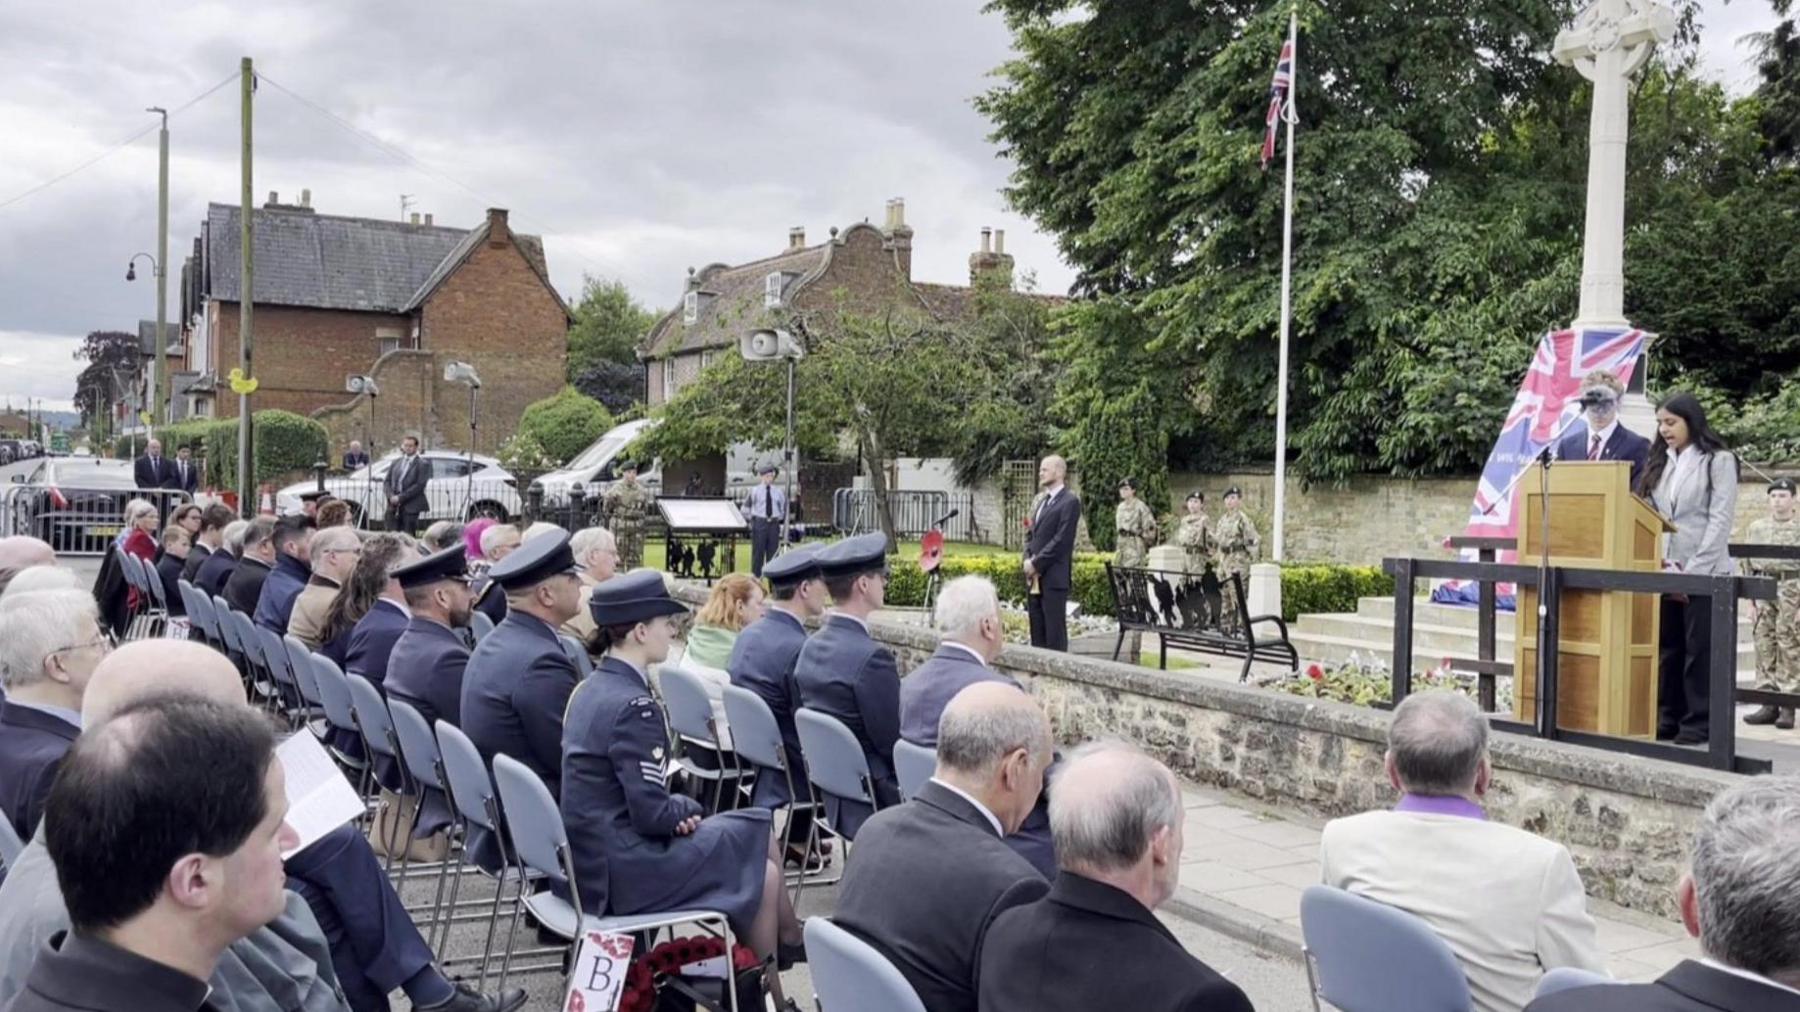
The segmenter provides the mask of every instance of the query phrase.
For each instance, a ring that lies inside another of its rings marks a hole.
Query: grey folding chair
[[[594,665],[585,648],[580,642],[573,637],[562,634],[558,635],[559,644],[565,655],[576,667],[579,675],[584,678],[593,672]]]
[[[820,1012],[925,1012],[925,1007],[918,995],[897,968],[870,945],[821,916],[807,918],[804,930],[805,947],[817,1005]]]
[[[255,625],[254,630],[261,644],[263,658],[275,688],[275,702],[278,714],[286,718],[291,729],[298,729],[297,714],[299,708],[297,702],[299,695],[288,652],[281,635],[266,627]]]
[[[713,796],[708,814],[719,811],[727,779],[731,781],[734,790],[739,777],[734,758],[721,746],[715,715],[709,698],[699,676],[689,670],[671,665],[662,665],[658,678],[668,726],[673,738],[675,761],[685,774],[697,780],[711,783]],[[711,751],[715,765],[710,769],[693,760],[688,753],[694,747]]]
[[[880,808],[866,757],[857,738],[842,722],[822,712],[802,706],[794,712],[809,782],[824,796],[842,801],[860,802],[876,809]],[[854,839],[844,835],[831,817],[827,805],[826,820],[833,832],[844,839]]]
[[[188,580],[182,578],[177,585],[183,597],[184,605],[191,626],[200,633],[202,643],[213,644],[217,642],[216,620],[213,611],[211,600]]]
[[[1421,919],[1409,913],[1336,888],[1316,884],[1303,891],[1301,902],[1301,927],[1304,957],[1315,1010],[1324,1002],[1340,1012],[1467,1012],[1473,1005],[1465,974],[1447,944]]]
[[[565,900],[548,890],[529,897],[524,904],[543,927],[562,937],[572,939],[584,930],[617,933],[649,933],[684,924],[697,924],[710,931],[715,928],[724,939],[727,954],[734,950],[734,938],[728,919],[719,911],[699,909],[616,916],[591,916],[581,913],[579,885],[561,812],[541,779],[525,765],[503,754],[495,756],[493,772],[512,841],[523,864],[564,887],[571,899]],[[737,988],[728,981],[725,989],[732,1012],[738,1011]],[[571,976],[564,979],[563,992],[567,991]]]
[[[265,644],[257,628],[249,615],[233,610],[229,616],[235,628],[237,639],[244,652],[252,692],[260,698],[264,708],[272,710],[279,694],[278,687],[269,669],[269,662],[265,655]]]
[[[472,741],[454,725],[440,719],[435,724],[439,755],[443,764],[443,778],[453,809],[463,826],[465,843],[452,888],[453,908],[464,867],[473,867],[476,872],[494,880],[495,886],[485,943],[479,956],[450,956],[439,961],[446,966],[480,962],[476,991],[483,991],[493,953],[502,900],[509,882],[513,883],[514,930],[507,935],[496,991],[504,991],[515,953],[516,925],[521,915],[529,883],[541,877],[523,866],[510,853],[499,801],[490,772]],[[492,840],[499,859],[496,868],[485,867],[471,849],[476,828]],[[563,968],[560,947],[518,954],[530,957],[555,955],[559,958],[542,966],[520,966],[520,972]]]
[[[413,793],[407,788],[412,780],[407,774],[401,748],[386,702],[373,684],[361,675],[347,675],[346,679],[349,685],[353,717],[362,739],[371,768],[376,766],[378,757],[385,757],[393,762],[400,775],[400,790],[395,793],[405,798]],[[409,840],[385,839],[383,843],[386,854],[384,868],[390,877],[394,877],[394,862],[396,849],[404,854],[410,851]],[[393,827],[396,833],[401,827],[402,819],[396,818]],[[402,859],[400,877],[405,878],[406,862]]]
[[[795,771],[790,768],[780,726],[767,702],[754,692],[736,685],[726,685],[723,691],[723,701],[737,759],[755,769],[757,777],[780,777],[787,788],[789,821],[799,809],[816,810],[819,806],[810,799],[810,791],[803,794],[795,780]],[[806,864],[803,860],[795,882],[794,901],[796,908],[808,880]],[[835,879],[821,880],[821,884],[831,884]]]
[[[896,742],[894,753],[894,762],[899,791],[902,799],[910,799],[935,772],[936,760],[936,750],[901,739]]]
[[[14,863],[24,844],[9,820],[4,813],[0,811],[0,869],[8,868]]]
[[[1540,998],[1557,992],[1579,988],[1620,983],[1612,978],[1600,973],[1572,967],[1559,967],[1548,970],[1534,991],[1534,998]]]
[[[483,612],[472,610],[470,618],[469,627],[477,643],[494,630],[495,624],[491,618]]]
[[[322,701],[319,696],[316,669],[313,659],[313,652],[306,644],[290,634],[282,637],[289,670],[300,705],[298,721],[318,738],[323,739],[328,732],[329,724],[325,721]]]
[[[422,809],[425,791],[432,789],[444,794],[446,781],[438,743],[428,723],[415,707],[403,700],[388,698],[387,704],[400,752],[412,781],[417,788]],[[435,894],[427,924],[426,939],[433,952],[441,956],[448,939],[451,916],[455,911],[456,897],[452,893],[450,910],[446,912],[443,906],[450,861],[439,862]],[[442,914],[442,941],[433,942],[440,923]]]
[[[331,733],[328,738],[328,749],[341,767],[355,774],[359,791],[367,805],[372,791],[370,780],[372,774],[366,749],[360,758],[329,742],[330,738],[360,739],[361,733],[355,721],[353,701],[347,677],[332,659],[321,654],[314,654],[311,659],[322,708]]]

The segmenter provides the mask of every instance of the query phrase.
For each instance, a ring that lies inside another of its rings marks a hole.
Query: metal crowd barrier
[[[497,519],[516,520],[524,515],[523,496],[513,486],[502,480],[478,480],[451,477],[434,479],[427,487],[427,508],[420,518],[421,527],[442,519],[464,523],[481,516],[491,516]],[[352,478],[340,475],[324,477],[322,485],[325,492],[350,504],[354,525],[373,530],[387,530],[387,493],[381,481]],[[291,511],[291,505],[277,502],[277,513]]]
[[[124,529],[124,507],[131,499],[144,499],[157,507],[164,520],[174,508],[193,500],[186,492],[158,489],[95,488],[63,485],[9,484],[0,493],[0,535],[26,535],[46,541],[58,554],[77,556],[101,556]]]
[[[892,505],[896,537],[916,539],[932,529],[935,522],[955,512],[943,525],[944,538],[953,541],[975,541],[973,498],[971,493],[950,493],[942,491],[889,491],[886,498]],[[840,488],[833,493],[832,525],[838,530],[850,534],[882,530],[878,499],[876,491],[869,489]]]

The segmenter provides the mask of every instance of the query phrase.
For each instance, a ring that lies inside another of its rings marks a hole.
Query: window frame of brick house
[[[399,328],[389,327],[376,327],[374,333],[376,344],[376,358],[378,359],[392,352],[401,350],[407,346],[407,339],[404,331]]]

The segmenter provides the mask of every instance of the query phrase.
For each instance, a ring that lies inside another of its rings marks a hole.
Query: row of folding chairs
[[[149,562],[119,548],[115,553],[126,586],[136,592],[136,603],[128,624],[125,639],[130,640],[160,636],[168,624],[169,612],[166,590],[160,576]]]

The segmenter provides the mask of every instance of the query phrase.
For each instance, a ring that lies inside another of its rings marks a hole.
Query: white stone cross
[[[1623,312],[1624,193],[1628,126],[1628,81],[1647,61],[1655,45],[1674,36],[1674,11],[1657,0],[1593,0],[1554,41],[1553,55],[1563,65],[1571,65],[1594,85],[1581,290],[1576,327],[1628,325]]]

